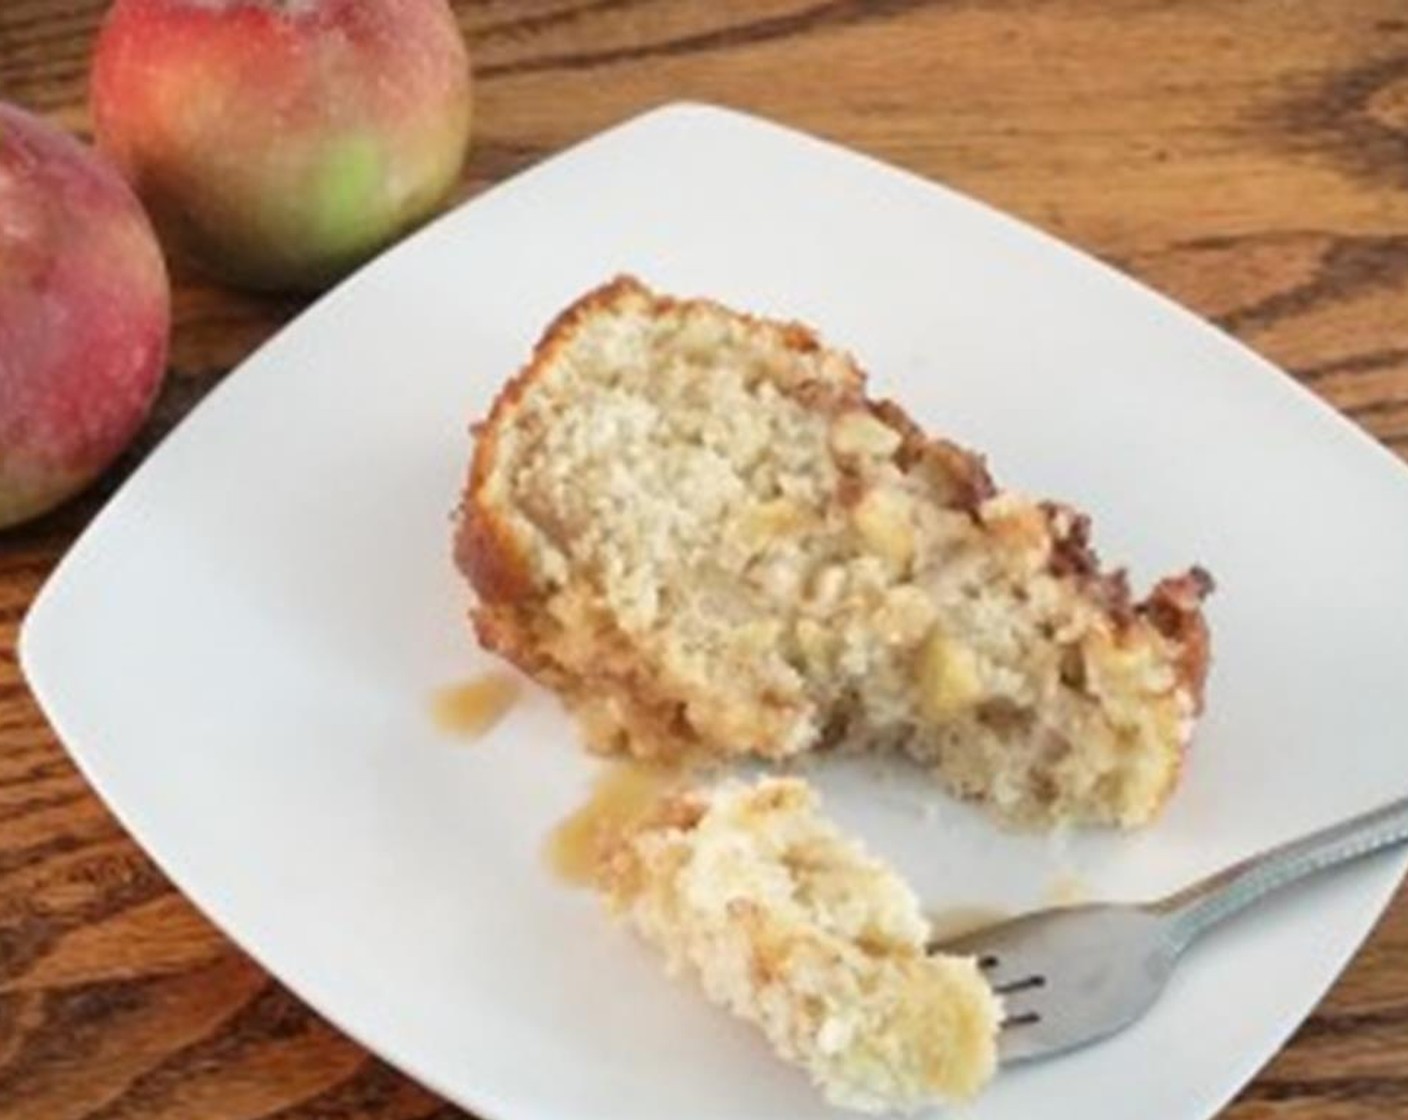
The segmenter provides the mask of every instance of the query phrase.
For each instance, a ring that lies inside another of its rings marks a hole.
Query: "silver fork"
[[[1269,894],[1321,871],[1408,840],[1408,802],[1406,798],[1244,860],[1159,901],[1143,904],[1090,904],[1039,911],[930,945],[933,950],[975,956],[995,990],[1003,996],[1006,1014],[999,1040],[1000,1061],[1009,1064],[1054,1055],[1112,1035],[1142,1016],[1159,995],[1182,952],[1204,932]]]

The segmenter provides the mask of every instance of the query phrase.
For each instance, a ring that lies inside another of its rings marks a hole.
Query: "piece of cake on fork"
[[[709,998],[759,1027],[781,1056],[802,1066],[833,1104],[867,1111],[903,1111],[971,1097],[995,1071],[1000,1005],[972,959],[925,952],[930,929],[911,890],[900,878],[822,816],[812,788],[795,779],[773,779],[671,793],[634,825],[603,840],[597,883],[616,912],[664,954],[670,970],[697,978]]]

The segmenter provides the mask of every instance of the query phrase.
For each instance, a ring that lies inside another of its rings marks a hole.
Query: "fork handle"
[[[1151,905],[1148,909],[1166,915],[1170,921],[1169,938],[1177,952],[1214,925],[1234,915],[1270,893],[1326,869],[1408,841],[1408,797],[1267,851],[1235,864]]]

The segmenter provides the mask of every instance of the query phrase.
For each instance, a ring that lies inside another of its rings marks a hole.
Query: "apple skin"
[[[88,484],[128,446],[150,411],[164,377],[170,332],[170,287],[161,251],[140,204],[118,171],[68,135],[20,109],[0,101],[0,528],[15,525],[49,510]]]
[[[244,286],[272,290],[316,290],[332,282],[425,220],[440,207],[457,180],[470,141],[471,85],[468,50],[446,0],[115,0],[102,27],[94,58],[91,95],[97,141],[132,180],[166,238],[216,275]]]

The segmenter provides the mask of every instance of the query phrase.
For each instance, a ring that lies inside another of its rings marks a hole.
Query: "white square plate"
[[[876,392],[901,398],[921,420],[989,452],[1001,480],[1089,508],[1106,554],[1130,562],[1136,581],[1199,560],[1220,579],[1211,608],[1216,660],[1208,711],[1176,799],[1156,826],[1132,836],[1081,835],[1059,850],[1040,837],[1008,835],[930,788],[884,780],[865,768],[825,770],[830,805],[939,906],[1032,907],[1072,868],[1095,895],[1135,898],[1164,892],[1251,851],[1408,791],[1408,474],[1385,452],[1249,351],[1106,267],[968,199],[830,145],[723,110],[681,105],[647,115],[554,159],[439,221],[339,288],[251,360],[157,451],[75,546],[27,619],[20,652],[35,693],[84,772],[181,888],[256,957],[333,1022],[452,1099],[497,1120],[792,1120],[829,1115],[798,1073],[775,1061],[753,1033],[664,976],[657,959],[544,869],[543,838],[583,797],[593,769],[553,699],[535,690],[488,739],[466,748],[435,729],[427,714],[432,689],[490,666],[464,624],[469,594],[450,565],[451,518],[470,449],[466,431],[557,309],[613,272],[631,270],[661,288],[809,321],[872,368]],[[1337,875],[1251,915],[1197,948],[1154,1013],[1122,1037],[1067,1058],[1002,1074],[969,1120],[1196,1118],[1215,1112],[1310,1010],[1384,906],[1405,862],[1394,856]]]

